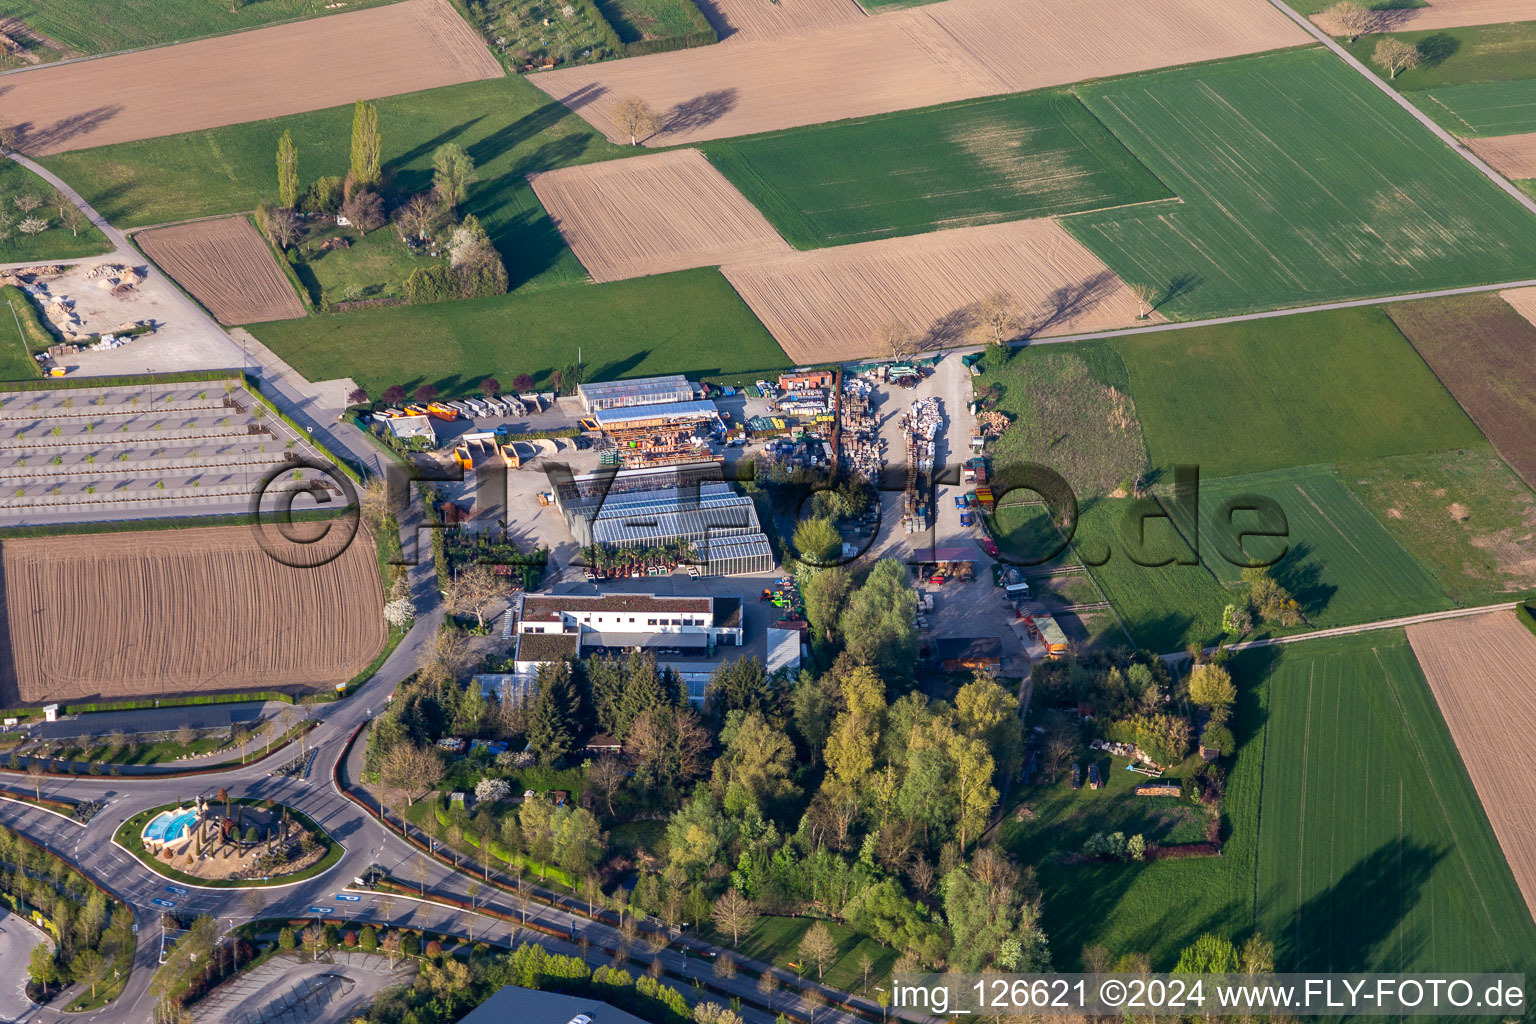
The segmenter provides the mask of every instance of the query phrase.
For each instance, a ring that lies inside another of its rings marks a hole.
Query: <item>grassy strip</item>
[[[1516,617],[1524,627],[1534,635],[1536,635],[1536,614],[1533,614],[1532,606],[1530,602],[1526,602],[1519,604],[1516,608]]]
[[[51,332],[38,313],[36,305],[28,295],[18,287],[13,285],[0,286],[0,299],[4,299],[14,312],[13,322],[17,322],[29,354],[45,351],[59,339]]]
[[[217,888],[256,888],[283,885],[316,877],[336,864],[344,854],[344,848],[307,815],[286,804],[277,805],[288,809],[290,816],[327,846],[327,851],[320,861],[300,871],[272,877],[268,880],[252,879],[206,879],[181,871],[152,856],[145,847],[142,838],[142,831],[151,819],[163,811],[174,809],[177,805],[167,804],[143,811],[124,822],[114,835],[114,841],[138,859],[153,872],[176,881],[198,886]],[[230,803],[264,808],[265,800],[251,798],[235,798]]]

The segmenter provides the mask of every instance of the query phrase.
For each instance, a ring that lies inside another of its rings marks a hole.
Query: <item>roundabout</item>
[[[162,805],[139,812],[118,827],[112,842],[161,877],[183,884],[207,888],[243,888],[287,885],[316,877],[333,867],[344,855],[346,849],[301,811],[270,799],[236,798],[209,801],[200,797],[189,804]]]

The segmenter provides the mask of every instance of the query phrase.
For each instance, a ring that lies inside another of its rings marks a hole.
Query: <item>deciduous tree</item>
[[[453,211],[465,200],[469,186],[476,180],[474,161],[462,147],[455,143],[444,143],[433,152],[433,189],[440,203],[448,210]]]
[[[837,945],[825,923],[818,921],[807,930],[799,945],[799,952],[804,958],[816,966],[818,979],[823,978],[825,970],[836,959]]]
[[[381,178],[381,147],[376,106],[359,99],[354,106],[350,159],[350,179],[354,187],[365,188],[377,185]]]
[[[1351,43],[1360,35],[1370,32],[1376,25],[1378,18],[1376,13],[1355,0],[1342,0],[1328,10],[1327,16],[1346,36]]]
[[[298,153],[290,132],[285,130],[279,141],[276,158],[278,175],[279,205],[290,210],[298,205],[299,193]]]
[[[631,146],[637,146],[642,138],[648,138],[659,129],[659,117],[655,112],[644,100],[637,97],[628,97],[618,100],[612,109],[613,122],[631,137]]]
[[[732,946],[739,945],[741,933],[750,931],[758,919],[757,911],[752,901],[735,888],[729,888],[715,903],[710,914],[717,928],[732,935]]]
[[[448,607],[456,614],[469,613],[475,615],[479,626],[485,626],[484,610],[493,602],[506,594],[507,586],[503,578],[497,576],[489,565],[475,564],[464,567],[452,577],[446,589],[445,599]]]
[[[342,203],[340,214],[344,218],[364,236],[384,223],[382,199],[377,192],[365,187],[358,187],[351,190]]]
[[[1390,37],[1379,40],[1373,52],[1373,61],[1389,73],[1389,78],[1394,80],[1401,71],[1417,68],[1422,60],[1422,55],[1416,46],[1399,39]]]
[[[978,328],[984,330],[994,345],[1003,346],[1019,329],[1022,321],[1017,302],[1012,294],[1003,289],[990,294],[977,305],[975,316]]]

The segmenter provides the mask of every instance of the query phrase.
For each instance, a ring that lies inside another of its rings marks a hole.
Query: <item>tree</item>
[[[16,128],[4,119],[0,119],[0,153],[5,153],[15,150],[19,143],[19,133]]]
[[[263,223],[268,236],[280,251],[285,251],[298,239],[299,225],[297,216],[291,208],[281,207],[267,212]]]
[[[528,714],[527,737],[530,748],[543,764],[552,764],[559,761],[575,746],[579,701],[569,663],[541,663],[536,676],[536,696]]]
[[[488,566],[481,563],[464,567],[450,579],[445,596],[446,605],[456,614],[471,613],[476,617],[478,625],[483,628],[485,624],[485,611],[488,605],[506,594],[506,583]]]
[[[505,293],[509,284],[504,264],[477,217],[470,215],[452,233],[448,245],[451,272],[460,298],[486,297]]]
[[[43,205],[43,201],[39,197],[25,193],[14,197],[13,203],[25,213],[30,213]]]
[[[58,982],[60,978],[59,968],[52,949],[47,943],[34,947],[30,955],[28,971],[31,980],[39,986],[44,987]]]
[[[480,381],[478,387],[484,396],[488,398],[495,396],[501,392],[501,382],[495,377],[487,376]]]
[[[978,327],[986,331],[994,345],[1003,346],[1019,328],[1022,322],[1017,303],[1013,296],[1005,290],[999,290],[989,295],[978,304],[975,314]]]
[[[174,740],[177,745],[183,747],[188,747],[197,739],[197,732],[189,723],[183,723],[174,732]]]
[[[370,189],[358,187],[352,190],[343,202],[339,213],[363,235],[383,224],[384,220],[382,200],[378,193]]]
[[[1222,723],[1229,717],[1231,705],[1235,702],[1237,694],[1229,671],[1220,665],[1212,664],[1202,664],[1192,669],[1188,681],[1189,697],[1192,702],[1207,709],[1213,722]]]
[[[903,362],[916,352],[917,340],[911,328],[899,321],[888,321],[876,327],[876,336],[880,351],[894,361]]]
[[[1207,933],[1198,937],[1194,944],[1183,950],[1173,973],[1236,973],[1239,968],[1239,956],[1231,941],[1227,938]]]
[[[64,225],[71,230],[72,235],[77,236],[82,228],[86,225],[87,219],[84,213],[72,204],[66,204],[61,213]]]
[[[831,642],[834,638],[835,628],[852,588],[852,577],[844,567],[834,566],[812,574],[800,586],[809,625],[824,641]]]
[[[1413,45],[1396,38],[1389,37],[1379,40],[1373,52],[1373,61],[1389,72],[1389,78],[1394,80],[1399,72],[1416,68],[1420,65],[1422,58],[1420,51]]]
[[[842,540],[834,522],[830,518],[817,517],[801,520],[795,529],[793,537],[794,547],[802,560],[813,566],[824,567],[834,564],[840,556]]]
[[[1327,16],[1348,38],[1351,43],[1361,35],[1369,32],[1376,26],[1378,15],[1355,0],[1342,0],[1327,11]]]
[[[349,406],[363,406],[371,404],[370,398],[366,389],[358,387],[352,390],[348,393],[347,400]]]
[[[404,403],[407,397],[407,393],[403,385],[395,384],[385,388],[381,395],[381,401],[388,405],[393,405],[397,406]]]
[[[888,557],[876,563],[865,578],[865,583],[851,594],[839,619],[839,627],[847,652],[857,664],[873,667],[883,679],[891,682],[913,678],[918,653],[918,637],[915,625],[917,596],[908,581],[906,565]]]
[[[415,195],[395,212],[396,221],[406,236],[425,239],[440,215],[440,208],[433,200],[429,193],[423,192]]]
[[[591,871],[600,859],[605,846],[605,838],[595,817],[584,808],[565,807],[556,811],[551,820],[551,851],[556,863],[571,876],[578,878]]]
[[[444,143],[433,152],[433,189],[442,206],[453,212],[464,200],[469,186],[476,180],[474,161],[462,147],[455,143]]]
[[[28,217],[21,220],[16,226],[19,231],[30,236],[34,236],[48,229],[49,223],[46,219],[35,217]]]
[[[34,784],[34,798],[40,800],[40,781],[45,772],[44,763],[36,756],[30,756],[28,760],[26,769]]]
[[[1291,595],[1274,577],[1268,567],[1250,567],[1241,570],[1241,577],[1249,588],[1249,597],[1259,614],[1264,620],[1286,626],[1298,625],[1305,621],[1298,603]]]
[[[837,945],[826,925],[819,920],[807,930],[799,945],[800,954],[816,966],[819,980],[823,976],[825,969],[836,959]]]
[[[414,400],[420,404],[425,404],[433,402],[438,398],[439,392],[435,386],[429,383],[424,383],[416,388],[413,394]]]
[[[695,713],[688,709],[669,705],[662,705],[641,713],[633,720],[625,741],[625,750],[637,760],[641,769],[662,786],[681,785],[700,777],[707,771],[711,743],[709,734]]]
[[[285,130],[279,141],[276,158],[278,173],[278,190],[280,206],[291,210],[297,206],[299,198],[298,152],[289,130]]]
[[[97,949],[86,948],[76,953],[71,965],[71,975],[77,983],[88,985],[91,991],[91,998],[94,999],[95,986],[104,979],[110,965]]]
[[[380,765],[380,781],[386,789],[406,795],[410,807],[414,801],[414,794],[435,787],[442,777],[444,770],[442,760],[435,750],[417,746],[407,741],[401,741],[385,753]]]
[[[659,130],[660,120],[654,110],[643,100],[637,97],[627,97],[618,101],[612,109],[612,117],[615,124],[626,134],[630,136],[632,146],[637,146],[642,138],[648,138]]]
[[[730,888],[713,906],[711,916],[716,926],[723,932],[729,932],[732,936],[732,946],[738,945],[741,932],[751,930],[758,918],[757,911],[751,900],[735,888]]]
[[[381,179],[381,145],[378,126],[377,110],[374,104],[359,99],[354,106],[350,159],[350,180],[355,187],[363,188],[377,185]]]
[[[516,376],[513,381],[513,387],[516,392],[527,392],[532,390],[534,386],[534,380],[531,375],[524,373]]]
[[[610,816],[614,815],[613,798],[622,788],[627,777],[628,771],[622,760],[610,754],[605,754],[597,759],[588,770],[587,779],[594,792],[603,799]]]
[[[312,925],[304,929],[301,938],[302,949],[310,953],[312,960],[318,960],[318,952],[325,947],[325,937],[323,929],[318,925]]]

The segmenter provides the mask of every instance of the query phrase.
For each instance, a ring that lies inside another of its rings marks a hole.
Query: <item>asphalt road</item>
[[[0,965],[5,965],[6,970],[0,972],[0,1021],[17,1021],[36,1007],[25,995],[27,976],[25,967],[33,949],[47,941],[45,934],[27,921],[0,906]]]

